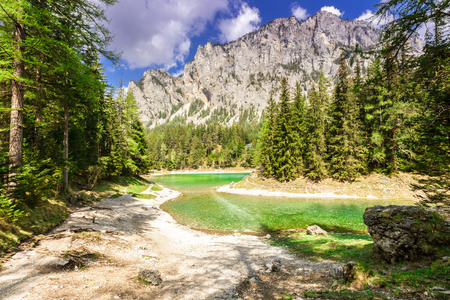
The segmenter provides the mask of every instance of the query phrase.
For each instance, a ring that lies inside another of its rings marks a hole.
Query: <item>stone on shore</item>
[[[425,210],[424,208],[416,206],[380,206],[376,206],[367,208],[364,214],[364,222],[368,227],[368,231],[372,237],[376,249],[383,259],[389,262],[394,263],[400,260],[413,260],[418,259],[424,255],[431,255],[435,253],[437,247],[450,244],[450,226],[449,222],[445,220],[434,210]]]
[[[308,227],[307,226],[306,233],[309,235],[326,235],[327,233],[326,231],[321,228],[317,225],[313,225]]]
[[[162,283],[161,273],[156,269],[141,269],[138,275],[140,280],[144,281],[144,282],[149,284],[158,285]]]

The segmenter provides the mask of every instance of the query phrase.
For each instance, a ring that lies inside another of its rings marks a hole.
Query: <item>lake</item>
[[[183,193],[179,198],[162,204],[162,209],[168,212],[180,223],[196,229],[218,231],[234,231],[259,233],[268,231],[298,228],[305,228],[310,225],[316,224],[328,231],[341,232],[365,232],[367,228],[362,217],[366,207],[377,205],[387,205],[391,204],[406,205],[412,205],[413,201],[404,201],[380,199],[341,199],[319,198],[293,198],[235,195],[215,192],[217,187],[233,182],[237,182],[249,174],[239,173],[216,173],[212,174],[179,174],[156,176],[151,177],[150,180]]]

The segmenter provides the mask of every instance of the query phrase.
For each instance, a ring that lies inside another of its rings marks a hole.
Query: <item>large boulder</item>
[[[419,258],[423,255],[431,255],[436,251],[436,247],[450,244],[450,231],[449,222],[443,219],[438,212],[431,210],[425,210],[424,208],[416,206],[392,206],[376,206],[367,208],[364,214],[364,222],[368,227],[368,231],[373,239],[376,250],[378,251],[382,258],[389,262],[394,263],[400,260],[413,260]]]

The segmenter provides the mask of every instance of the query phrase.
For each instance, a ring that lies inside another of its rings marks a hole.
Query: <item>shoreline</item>
[[[171,175],[175,175],[179,174],[183,175],[198,174],[216,174],[237,173],[251,173],[255,170],[251,169],[245,170],[237,170],[217,169],[214,169],[210,170],[185,170],[167,171],[163,171],[163,172],[159,171],[154,173],[150,173],[144,176],[154,176]]]
[[[334,198],[357,199],[380,199],[377,197],[372,195],[368,195],[364,197],[354,195],[352,196],[343,194],[341,195],[334,194],[333,192],[308,194],[293,193],[287,192],[272,191],[257,189],[233,188],[231,183],[220,187],[216,189],[217,192],[224,193],[242,195],[256,196],[271,197],[298,198]]]

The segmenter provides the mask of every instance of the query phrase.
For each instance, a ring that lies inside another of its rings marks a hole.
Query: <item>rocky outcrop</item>
[[[423,255],[429,255],[433,254],[438,246],[449,245],[450,241],[450,226],[449,222],[443,219],[437,212],[416,206],[376,206],[367,208],[364,214],[364,223],[368,226],[368,230],[373,239],[374,244],[376,249],[383,259],[389,262],[394,263],[400,260],[412,260],[420,258]]]
[[[131,81],[128,87],[133,91],[140,109],[141,118],[145,122],[151,122],[152,126],[177,117],[200,123],[211,121],[229,124],[239,118],[245,116],[249,119],[259,116],[266,105],[271,93],[278,91],[281,77],[287,77],[292,87],[298,81],[305,90],[318,78],[321,71],[332,81],[338,69],[338,60],[343,49],[353,49],[357,44],[362,51],[372,49],[378,45],[379,31],[367,22],[344,20],[333,14],[322,11],[304,21],[299,21],[294,17],[276,19],[262,26],[258,30],[225,45],[208,43],[204,47],[199,46],[194,60],[186,64],[184,73],[176,79],[163,70],[148,70],[138,82]],[[363,72],[367,66],[369,61],[363,61]],[[421,49],[420,43],[412,43],[416,48]]]

